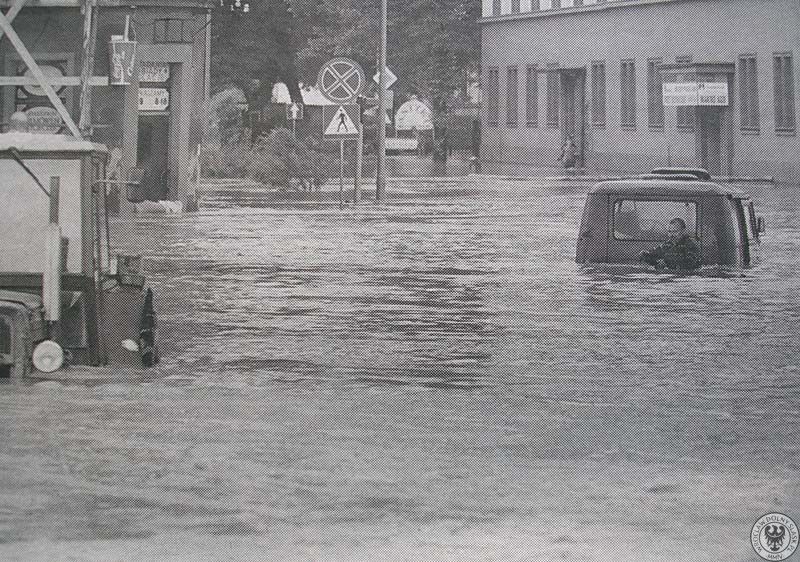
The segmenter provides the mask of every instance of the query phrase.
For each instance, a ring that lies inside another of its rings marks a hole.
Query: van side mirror
[[[125,182],[126,192],[126,197],[129,202],[136,203],[142,203],[145,199],[144,187],[142,184],[145,174],[145,169],[136,167],[138,168],[131,168],[128,172],[128,176]]]
[[[756,220],[757,231],[760,233],[765,233],[766,231],[766,226],[765,221],[763,217],[759,216]]]

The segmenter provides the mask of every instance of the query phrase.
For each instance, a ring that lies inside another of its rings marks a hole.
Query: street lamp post
[[[379,70],[377,121],[377,135],[378,145],[377,149],[376,184],[376,202],[383,202],[386,197],[386,167],[385,148],[386,126],[385,120],[386,110],[386,92],[387,24],[387,0],[381,0]]]

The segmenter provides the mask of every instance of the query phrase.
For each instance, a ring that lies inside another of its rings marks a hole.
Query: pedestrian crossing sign
[[[359,130],[359,106],[356,104],[344,104],[338,105],[323,106],[323,124],[324,128],[323,133],[326,138],[333,139],[354,139],[358,138]]]

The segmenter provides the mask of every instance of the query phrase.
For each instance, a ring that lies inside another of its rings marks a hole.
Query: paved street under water
[[[250,188],[205,193],[199,214],[140,217],[113,225],[122,251],[143,253],[156,298],[163,361],[136,381],[48,382],[0,385],[0,559],[112,560],[318,560],[747,561],[757,559],[749,543],[750,526],[764,513],[778,511],[800,519],[800,219],[797,186],[747,186],[768,223],[760,265],[747,271],[681,276],[630,269],[587,269],[574,264],[575,238],[588,184],[477,180],[391,183],[391,203],[340,209],[333,203],[281,203]]]

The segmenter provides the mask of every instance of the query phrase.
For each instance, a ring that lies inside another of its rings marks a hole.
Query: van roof
[[[0,152],[6,151],[13,148],[23,154],[28,153],[47,153],[60,152],[64,153],[85,152],[97,152],[104,153],[108,151],[104,145],[83,140],[67,135],[19,132],[0,133]]]
[[[660,175],[649,175],[635,178],[605,181],[597,184],[590,190],[590,194],[613,194],[659,196],[706,196],[710,195],[731,196],[739,198],[747,197],[743,191],[730,186],[722,186],[716,183],[707,181],[687,180],[682,177],[670,179]]]

